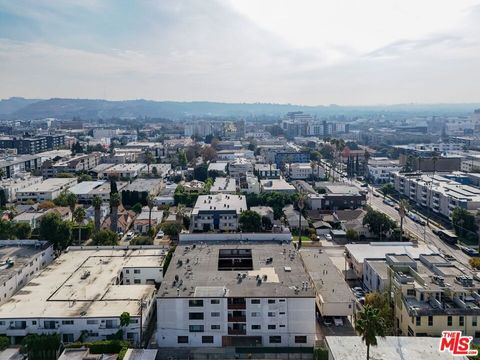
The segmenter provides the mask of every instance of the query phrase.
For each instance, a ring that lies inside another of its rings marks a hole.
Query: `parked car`
[[[333,323],[331,317],[323,317],[323,324],[328,327],[333,325]]]
[[[132,240],[134,236],[134,232],[133,231],[129,231],[128,233],[127,231],[126,240]]]
[[[466,254],[470,256],[475,257],[479,256],[480,254],[478,251],[471,248],[466,247],[462,247],[462,251]]]
[[[332,241],[330,240],[332,240],[332,236],[329,234],[325,234],[325,236],[326,240]]]
[[[417,221],[417,223],[423,226],[427,225],[426,224],[426,223],[422,218],[418,218]]]
[[[449,261],[454,261],[456,260],[455,257],[452,256],[448,254],[444,254],[444,258]]]
[[[161,230],[157,233],[156,238],[157,239],[163,239],[164,235],[164,232]]]
[[[343,319],[340,317],[334,317],[334,322],[335,326],[343,326]]]

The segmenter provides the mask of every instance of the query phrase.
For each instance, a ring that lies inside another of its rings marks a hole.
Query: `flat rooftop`
[[[260,183],[264,191],[294,191],[296,190],[294,186],[289,183],[282,178],[280,179],[272,179],[260,180]]]
[[[345,281],[343,276],[327,254],[312,250],[302,250],[300,252],[305,268],[313,282],[318,296],[322,298],[323,302],[336,302],[351,303],[354,299],[352,292]]]
[[[49,178],[40,183],[29,186],[18,191],[17,193],[29,193],[54,191],[75,183],[77,180],[74,178]]]
[[[440,338],[430,337],[403,337],[390,336],[383,338],[377,337],[378,346],[370,346],[370,359],[375,360],[385,359],[394,360],[422,360],[426,359],[437,360],[443,360],[452,359],[452,355],[447,352],[442,353],[438,351]],[[328,358],[334,360],[366,359],[366,346],[363,342],[361,336],[326,336],[325,340],[332,356]],[[466,360],[466,357],[458,357],[458,359]]]
[[[149,192],[154,189],[158,187],[158,190],[162,184],[162,180],[158,179],[137,179],[133,181],[133,182],[126,186],[124,190],[127,191]]]
[[[304,283],[310,284],[310,280],[302,264],[300,257],[291,244],[241,244],[217,244],[215,245],[181,245],[177,247],[161,286],[157,294],[158,298],[174,298],[181,297],[185,298],[202,297],[315,297],[313,286],[302,287]],[[257,278],[257,274],[262,279],[260,283]],[[178,282],[173,283],[178,275]]]
[[[226,168],[228,164],[228,162],[213,162],[215,163],[210,163],[208,167],[208,171],[215,171],[226,172]]]
[[[84,181],[73,186],[69,189],[69,191],[77,195],[82,195],[90,193],[93,190],[100,187],[106,183],[106,181],[102,180],[98,180],[100,181]]]
[[[199,196],[197,200],[194,208],[191,215],[197,215],[201,212],[220,211],[230,212],[235,212],[239,215],[243,210],[247,210],[246,197],[242,195],[237,195],[223,194],[219,193],[214,195],[203,195]]]
[[[399,242],[375,242],[377,243],[365,244],[349,244],[345,245],[346,250],[355,258],[358,263],[363,263],[365,259],[385,259],[387,254],[408,254],[412,259],[417,259],[424,254],[434,254],[435,252],[425,245],[415,245],[411,243]]]
[[[50,246],[48,243],[42,242],[37,242],[36,245],[17,245],[0,246],[0,286],[2,286],[6,281],[12,277],[27,264],[31,262],[35,255],[43,251]],[[7,259],[14,263],[9,267],[7,264]]]
[[[110,173],[120,173],[125,172],[140,171],[146,168],[146,164],[140,163],[130,163],[128,164],[119,164],[115,165],[112,167],[108,168],[105,172]]]
[[[224,192],[235,193],[236,191],[236,181],[234,178],[218,177],[217,177],[214,182],[210,190],[210,192]]]
[[[70,250],[62,255],[42,271],[8,301],[0,307],[0,319],[17,318],[40,318],[85,317],[118,317],[122,312],[127,311],[133,316],[140,315],[139,300],[153,296],[155,289],[155,285],[115,285],[120,274],[124,268],[163,267],[165,250],[160,248],[138,249],[108,248],[94,249]]]

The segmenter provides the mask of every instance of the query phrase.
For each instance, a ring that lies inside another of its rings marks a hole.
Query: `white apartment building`
[[[313,171],[310,163],[293,163],[288,165],[289,171],[289,175],[291,179],[307,179],[311,178],[312,174]]]
[[[392,173],[400,171],[402,167],[399,164],[399,160],[392,160],[385,157],[377,157],[369,159],[367,167],[368,175],[369,178],[373,183],[378,184],[390,182],[392,179]]]
[[[108,168],[98,174],[98,178],[103,178],[116,177],[121,179],[126,178],[130,179],[138,177],[143,171],[147,169],[147,165],[142,163],[130,163],[128,164],[118,164]]]
[[[237,190],[236,182],[235,178],[225,177],[217,177],[214,182],[214,183],[209,191],[213,194],[219,193],[230,194],[235,194]]]
[[[231,177],[238,178],[242,175],[246,175],[248,173],[253,172],[253,165],[251,161],[244,158],[236,158],[234,161],[229,163],[229,174]]]
[[[10,178],[1,180],[0,183],[0,191],[4,191],[6,198],[6,202],[12,202],[16,200],[16,196],[18,191],[26,188],[33,185],[41,183],[43,180],[43,178],[39,176],[33,176],[29,173],[22,173]]]
[[[461,184],[440,175],[433,176],[420,173],[398,173],[393,173],[395,189],[400,193],[408,197],[422,206],[428,207],[435,213],[440,214],[446,217],[450,217],[453,210],[457,207],[463,208],[467,210],[477,210],[480,206],[480,189],[472,186]]]
[[[315,340],[315,294],[298,254],[291,244],[267,243],[263,244],[178,245],[171,262],[178,267],[170,267],[159,290],[157,300],[157,343],[159,347],[212,347],[235,346],[290,347],[313,347]]]
[[[2,245],[0,253],[0,305],[6,302],[20,289],[42,269],[53,261],[54,257],[53,246],[46,241],[24,240],[2,240]]]
[[[90,203],[93,199],[94,195],[92,191],[99,188],[108,182],[104,180],[98,180],[96,181],[84,181],[80,183],[76,184],[69,189],[69,191],[76,195],[79,203]]]
[[[93,129],[93,137],[94,139],[111,138],[116,137],[120,134],[120,130],[118,129],[111,129],[99,128],[95,128],[97,129]]]
[[[163,264],[166,252],[161,247],[150,247],[146,250],[139,247],[86,247],[78,248],[72,247],[26,285],[8,301],[0,306],[0,333],[10,337],[12,344],[18,344],[27,334],[42,334],[57,333],[61,335],[63,342],[73,342],[83,334],[90,341],[103,340],[121,330],[119,317],[124,312],[129,312],[131,320],[130,324],[123,328],[124,338],[138,344],[151,319],[155,303],[156,290],[155,285],[161,282],[163,277]]]
[[[220,193],[215,195],[203,195],[199,196],[192,211],[191,218],[191,225],[193,230],[202,231],[216,230],[227,231],[233,231],[238,229],[239,225],[239,218],[242,211],[247,210],[246,197],[241,195],[220,194]]]
[[[20,202],[26,202],[30,200],[34,202],[41,202],[47,200],[53,200],[63,191],[69,188],[77,183],[77,178],[49,178],[40,183],[32,185],[17,191],[17,200]]]
[[[250,173],[248,173],[245,180],[246,180],[247,188],[245,189],[242,188],[242,191],[246,191],[248,193],[252,193],[259,194],[261,189],[260,187],[260,183],[257,178],[257,177]]]

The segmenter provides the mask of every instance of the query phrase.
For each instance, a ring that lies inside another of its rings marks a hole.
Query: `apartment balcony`
[[[246,308],[246,303],[229,303],[227,306],[228,309],[231,310],[245,310]]]
[[[228,318],[228,322],[234,322],[245,323],[246,321],[246,316],[233,316],[229,315]]]

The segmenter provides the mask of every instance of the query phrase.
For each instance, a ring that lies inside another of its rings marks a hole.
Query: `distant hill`
[[[408,104],[379,106],[339,106],[335,105],[323,106],[309,106],[286,104],[252,103],[187,102],[136,100],[116,101],[81,99],[69,99],[57,98],[45,100],[39,100],[19,98],[12,98],[0,101],[0,119],[36,119],[50,117],[62,119],[71,119],[76,116],[83,119],[110,118],[114,117],[127,118],[145,117],[158,118],[169,118],[174,119],[199,116],[228,117],[280,116],[290,111],[303,111],[314,115],[325,116],[334,115],[357,116],[382,113],[414,113],[418,115],[465,114],[471,114],[480,104]]]

